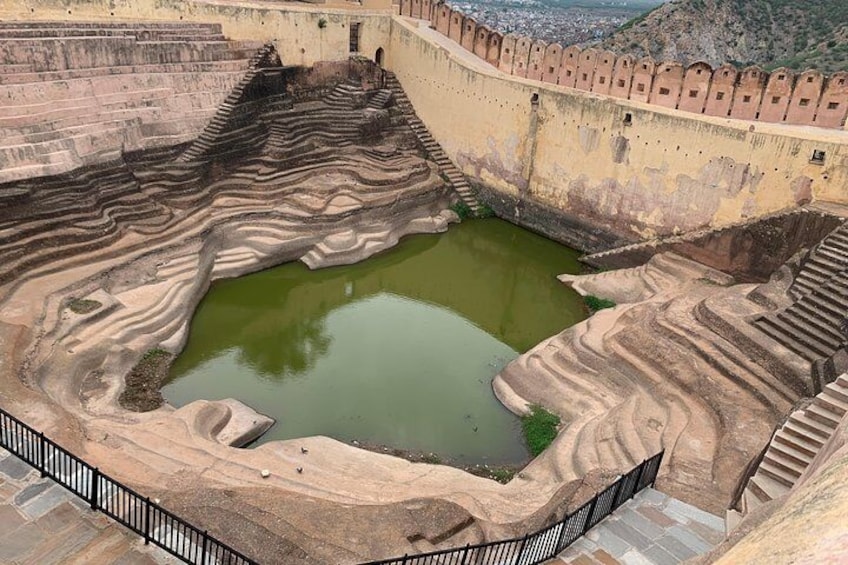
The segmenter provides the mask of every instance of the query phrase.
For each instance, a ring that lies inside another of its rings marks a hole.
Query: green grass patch
[[[464,220],[473,217],[473,213],[470,207],[466,203],[462,201],[458,201],[458,202],[450,206],[450,209],[456,213],[459,216],[460,220]]]
[[[450,209],[456,213],[462,221],[463,220],[473,218],[488,218],[496,216],[494,212],[487,204],[480,204],[476,215],[473,211],[465,202],[461,200],[450,206]]]
[[[477,218],[488,218],[496,216],[494,212],[488,205],[484,204],[480,204],[478,211],[476,215]]]
[[[588,295],[583,297],[584,302],[591,312],[594,313],[600,310],[615,307],[616,303],[613,301],[608,299],[602,298],[592,295]]]
[[[531,413],[521,418],[524,435],[529,449],[533,457],[535,457],[542,453],[553,441],[557,435],[560,418],[556,415],[537,405],[531,406]]]
[[[502,484],[507,484],[516,475],[516,470],[511,468],[505,467],[497,467],[489,469],[489,478],[490,478]]]
[[[68,303],[68,307],[74,314],[86,314],[94,311],[100,308],[103,305],[98,301],[86,299],[71,299]]]

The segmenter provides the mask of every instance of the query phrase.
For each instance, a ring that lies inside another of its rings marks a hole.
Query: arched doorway
[[[377,65],[381,67],[383,66],[384,55],[384,51],[382,47],[381,47],[376,50],[375,57],[375,59],[374,59]]]

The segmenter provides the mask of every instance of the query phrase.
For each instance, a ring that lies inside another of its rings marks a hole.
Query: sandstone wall
[[[367,0],[364,6],[323,6],[281,5],[272,9],[233,3],[162,0],[119,1],[91,0],[71,6],[57,0],[35,0],[26,3],[4,2],[0,6],[0,122],[0,182],[63,172],[82,166],[116,158],[121,151],[189,141],[201,132],[231,89],[247,71],[247,61],[267,40],[275,43],[285,63],[308,66],[320,61],[346,61],[351,53],[351,25],[357,24],[360,52],[373,59],[378,48],[386,49],[391,25],[391,4]],[[430,2],[421,1],[429,12]]]
[[[373,59],[377,49],[387,45],[393,9],[390,0],[364,0],[362,5],[349,2],[335,2],[318,5],[283,3],[248,4],[235,0],[229,2],[166,0],[88,0],[71,4],[61,0],[29,0],[25,2],[0,2],[0,20],[119,21],[129,20],[219,23],[227,38],[239,40],[272,41],[276,46],[285,65],[311,65],[317,61],[346,59],[350,54],[350,24],[359,23],[359,52]]]
[[[814,198],[846,202],[845,187],[848,182],[848,145],[843,132],[740,122],[700,115],[696,116],[656,106],[569,90],[539,82],[474,69],[417,33],[413,25],[398,19],[393,29],[387,65],[399,77],[417,111],[437,139],[472,181],[491,191],[492,203],[500,214],[558,238],[590,249],[620,242],[731,224],[797,206]],[[825,152],[824,164],[811,162],[814,150]],[[695,90],[701,79],[692,78],[689,83]],[[674,72],[683,86],[682,68]],[[641,81],[638,63],[633,82]],[[506,36],[504,46],[514,46]],[[649,88],[659,93],[659,84]]]
[[[0,22],[0,97],[4,102],[0,109],[0,182],[63,172],[82,166],[115,159],[124,151],[189,141],[200,132],[236,83],[246,73],[249,61],[262,45],[258,42],[225,42],[220,27],[210,24],[39,24],[35,26],[17,22]]]
[[[444,2],[432,2],[432,8],[417,15],[412,8],[418,0],[401,0],[401,14],[430,21],[433,27],[504,72],[518,76],[611,96],[641,101],[694,113],[778,123],[787,123],[832,128],[848,128],[848,73],[836,73],[828,77],[813,69],[799,74],[787,69],[778,69],[769,74],[756,66],[740,72],[728,64],[713,70],[707,63],[697,62],[684,69],[679,63],[645,60],[641,62],[642,73],[633,74],[631,55],[618,56],[608,51],[600,53],[594,48],[582,50],[576,47],[565,49],[556,44],[550,45],[530,38],[507,35],[500,53],[493,53],[487,43],[489,29],[459,11],[448,8]],[[453,13],[456,20],[462,22],[463,31],[446,31],[443,21],[445,9]],[[737,88],[741,91],[738,97],[733,95]]]

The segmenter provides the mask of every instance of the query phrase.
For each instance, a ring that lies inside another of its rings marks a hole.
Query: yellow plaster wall
[[[349,56],[349,26],[351,22],[361,22],[360,52],[372,58],[378,47],[387,49],[393,9],[390,0],[370,0],[360,7],[353,3],[319,4],[312,5],[267,1],[263,2],[198,0],[192,2],[177,0],[12,0],[0,2],[0,19],[7,20],[117,21],[136,20],[154,20],[220,23],[226,37],[238,40],[274,41],[285,64],[310,65],[317,61],[342,60]],[[328,24],[323,28],[318,28],[318,21],[323,18]]]
[[[423,122],[467,175],[498,191],[514,197],[522,195],[628,238],[649,237],[710,226],[715,227],[789,208],[810,197],[848,203],[848,133],[700,116],[528,81],[476,66],[450,47],[427,40],[406,21],[395,18],[386,65],[396,73]],[[809,163],[814,148],[827,152],[825,166]],[[534,142],[531,95],[539,93],[536,134]],[[632,115],[632,126],[623,124],[626,113]]]

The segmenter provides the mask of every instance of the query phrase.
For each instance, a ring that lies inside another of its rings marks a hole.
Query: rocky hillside
[[[601,45],[618,53],[649,54],[660,60],[676,60],[687,63],[702,59],[713,65],[729,62],[739,65],[758,64],[770,69],[785,66],[796,69],[817,68],[825,72],[848,70],[848,0],[673,0],[625,24]]]

